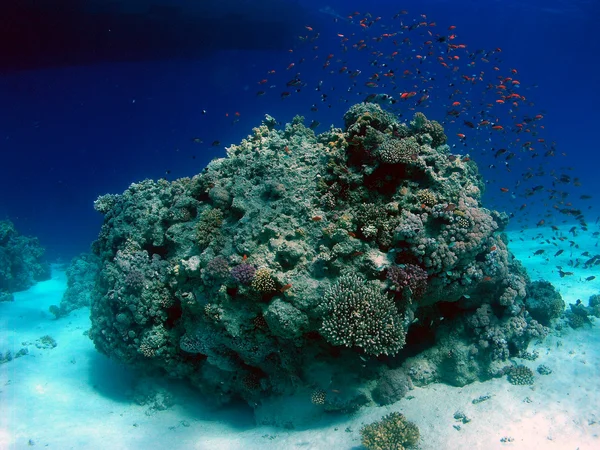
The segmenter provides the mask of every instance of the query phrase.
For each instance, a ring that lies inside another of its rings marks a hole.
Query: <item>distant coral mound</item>
[[[37,238],[20,235],[11,221],[7,220],[0,220],[0,301],[12,301],[12,293],[27,289],[36,283],[50,278],[50,264],[43,259],[45,251],[41,246]]]
[[[252,404],[263,422],[278,421],[260,413],[261,405],[273,405],[277,398],[302,398],[316,409],[350,411],[370,402],[385,404],[398,400],[411,385],[439,381],[460,385],[500,374],[506,358],[525,352],[531,339],[545,336],[548,331],[527,312],[528,276],[509,253],[503,232],[508,216],[481,207],[483,183],[473,160],[450,153],[442,126],[418,113],[410,123],[402,123],[373,103],[354,105],[345,116],[345,127],[317,135],[298,117],[279,131],[270,116],[238,145],[229,147],[226,158],[214,160],[197,176],[169,182],[148,180],[131,185],[122,195],[102,195],[94,205],[106,218],[93,249],[103,264],[93,292],[90,335],[99,351],[124,362],[187,379],[218,404],[240,397]]]
[[[59,305],[51,305],[49,311],[58,318],[68,315],[73,310],[85,307],[89,307],[91,302],[90,297],[94,289],[95,281],[97,275],[100,269],[100,260],[96,255],[88,253],[78,255],[72,259],[66,271],[67,281],[67,288],[61,300]]]

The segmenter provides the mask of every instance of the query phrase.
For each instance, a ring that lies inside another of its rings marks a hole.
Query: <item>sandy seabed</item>
[[[50,305],[59,303],[66,286],[65,272],[54,270],[52,279],[16,295],[13,303],[0,303],[0,353],[11,351],[13,355],[26,346],[28,354],[0,365],[0,449],[50,448],[57,449],[204,449],[208,450],[261,449],[360,449],[360,427],[397,410],[419,426],[421,434],[420,449],[559,449],[600,450],[600,327],[597,319],[595,325],[551,334],[544,342],[530,345],[529,351],[538,351],[539,357],[534,361],[517,360],[535,371],[535,383],[531,386],[514,386],[503,378],[458,388],[441,384],[433,384],[410,391],[407,397],[390,406],[364,408],[352,415],[338,416],[324,415],[308,428],[291,430],[255,425],[252,411],[242,406],[214,410],[204,406],[200,395],[182,384],[168,384],[155,380],[172,398],[164,410],[156,404],[140,404],[133,401],[138,381],[135,373],[97,353],[86,334],[89,324],[89,309],[76,310],[58,321],[47,311]],[[545,279],[553,283],[568,304],[580,299],[587,305],[588,296],[600,293],[600,279],[585,281],[592,271],[568,268],[574,275],[560,278],[556,266],[567,267],[570,259],[588,249],[593,254],[597,253],[597,238],[580,236],[576,239],[581,248],[567,250],[555,259],[552,254],[569,243],[546,241],[550,231],[537,229],[510,233],[510,249],[526,266],[532,280]],[[553,371],[548,375],[539,375],[536,370],[542,363]],[[57,343],[55,348],[39,338],[51,335]],[[532,255],[538,248],[546,248],[544,255]],[[472,403],[481,396],[490,396],[486,401]]]

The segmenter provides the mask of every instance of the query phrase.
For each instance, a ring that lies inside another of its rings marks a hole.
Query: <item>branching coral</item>
[[[362,444],[369,450],[401,450],[414,447],[419,441],[420,435],[418,427],[413,423],[407,420],[403,414],[393,412],[383,417],[380,421],[364,426],[360,431],[362,439]]]
[[[396,354],[405,344],[405,334],[402,324],[402,320],[392,299],[380,293],[378,288],[367,283],[357,275],[343,275],[332,288],[325,293],[324,304],[327,312],[320,331],[333,345],[343,345],[347,347],[359,347],[367,353],[375,356],[383,354],[390,355]]]

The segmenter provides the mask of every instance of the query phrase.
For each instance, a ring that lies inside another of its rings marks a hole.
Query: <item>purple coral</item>
[[[125,275],[125,284],[130,290],[135,292],[140,291],[144,287],[145,283],[144,275],[140,270],[136,269],[132,269]]]
[[[230,273],[229,265],[226,259],[219,256],[214,258],[207,264],[206,269],[206,274],[211,277],[216,279],[220,279],[228,277]]]
[[[428,276],[426,271],[417,265],[411,264],[406,264],[402,266],[393,266],[388,269],[387,274],[387,278],[393,283],[395,290],[401,292],[408,287],[410,290],[414,299],[422,296],[426,289]]]
[[[250,284],[254,277],[255,276],[256,268],[249,264],[243,263],[234,267],[231,271],[231,276],[238,282],[246,285]]]

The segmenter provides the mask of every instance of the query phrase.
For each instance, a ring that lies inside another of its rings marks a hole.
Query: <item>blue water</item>
[[[525,1],[479,2],[473,1],[379,2],[371,8],[360,2],[329,1],[330,13],[322,13],[323,2],[302,1],[299,5],[304,14],[285,18],[287,29],[279,49],[266,49],[258,37],[249,43],[251,33],[230,29],[223,33],[216,18],[203,23],[219,30],[219,37],[211,41],[211,29],[198,42],[148,43],[143,51],[94,58],[93,52],[51,68],[45,60],[25,71],[7,61],[0,75],[0,128],[2,160],[0,182],[0,217],[11,218],[22,233],[38,236],[52,258],[67,258],[86,250],[96,235],[102,219],[92,208],[92,201],[100,194],[123,191],[131,182],[147,178],[190,176],[200,171],[211,158],[224,156],[224,146],[240,141],[267,112],[284,123],[296,114],[306,115],[308,122],[317,116],[321,131],[331,123],[341,125],[341,116],[349,104],[335,102],[347,85],[348,77],[326,75],[320,66],[330,50],[339,57],[337,30],[361,31],[359,25],[333,21],[335,13],[345,17],[355,10],[382,17],[381,22],[393,23],[390,17],[401,9],[408,10],[407,21],[419,19],[421,13],[437,24],[434,31],[448,34],[447,28],[455,24],[458,40],[472,50],[501,48],[502,68],[516,68],[522,85],[538,86],[527,91],[527,98],[535,103],[532,112],[544,112],[545,141],[556,141],[557,153],[566,152],[567,156],[553,159],[551,166],[574,168],[569,174],[580,178],[582,187],[574,190],[573,196],[600,192],[596,169],[600,90],[595,79],[600,43],[594,18],[600,17],[597,1]],[[300,71],[309,84],[301,93],[281,101],[279,94],[297,69],[285,71],[287,65],[303,55],[309,56]],[[536,167],[543,160],[515,162],[513,172],[486,170],[487,160],[478,161],[487,180],[515,179],[528,167]],[[310,114],[309,107],[320,100],[313,89],[320,78],[339,91],[328,92],[332,109],[318,103],[319,112]],[[316,53],[297,41],[297,35],[308,35],[306,24],[321,32]],[[515,208],[528,201],[508,201],[493,188],[489,190],[491,206]],[[364,55],[354,51],[346,57],[362,70],[361,83],[365,82],[369,67]],[[255,94],[266,86],[257,84],[272,68],[277,86],[261,98]],[[444,119],[443,110],[432,105],[427,113],[433,119]],[[228,14],[244,10],[248,2],[233,3]],[[527,219],[531,225],[544,210],[540,208]],[[231,124],[234,112],[240,112],[239,123]],[[310,65],[313,54],[320,54],[320,62]],[[595,211],[587,213],[587,221],[596,219]],[[19,42],[15,42],[11,54],[19,53]],[[194,137],[202,138],[204,145],[191,142]],[[365,96],[347,96],[355,103]],[[551,180],[546,177],[541,183],[550,188]],[[221,142],[220,148],[209,145],[217,139]],[[134,32],[123,40],[136,41]],[[470,153],[477,161],[477,152],[466,148]],[[294,45],[295,54],[286,50]],[[62,60],[58,51],[54,61]],[[458,141],[450,131],[451,141]]]

